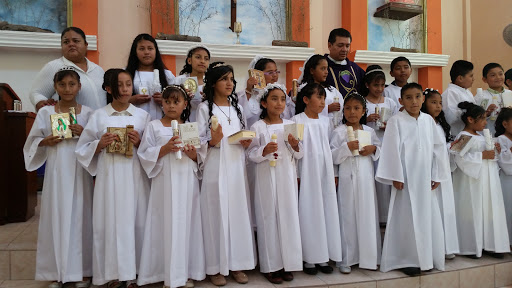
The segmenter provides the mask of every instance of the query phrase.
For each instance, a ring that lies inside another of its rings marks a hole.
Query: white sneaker
[[[340,272],[344,274],[350,274],[351,272],[351,267],[349,266],[340,266],[339,269]]]
[[[450,260],[452,260],[456,257],[455,254],[446,254],[445,257],[445,259]]]

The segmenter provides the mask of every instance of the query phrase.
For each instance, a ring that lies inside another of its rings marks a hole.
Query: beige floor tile
[[[30,224],[8,245],[7,250],[36,250],[37,248],[38,227],[38,223],[35,222]]]
[[[476,268],[469,269],[465,269],[460,271],[460,288],[485,288],[489,287],[490,288],[494,287],[495,282],[494,281],[494,266],[485,266]]]
[[[6,280],[10,279],[10,258],[9,251],[0,251],[0,281]]]
[[[0,226],[0,245],[5,244],[9,244],[17,237],[22,233],[29,224],[27,222],[24,222],[20,223],[12,223]]]
[[[0,288],[12,288],[14,287],[19,288],[46,288],[51,282],[42,281],[28,280],[7,280],[0,284]]]
[[[338,285],[329,285],[329,288],[376,288],[376,281],[371,281],[373,282],[365,282],[348,284]]]
[[[512,262],[507,262],[509,263],[503,263],[495,265],[495,285],[496,287],[500,287],[510,285],[512,285]]]
[[[408,278],[395,279],[379,281],[377,283],[377,288],[398,288],[396,287],[405,288],[419,288],[420,286],[420,277],[406,277]]]
[[[350,274],[344,274],[340,273],[336,267],[332,274],[324,274],[320,273],[316,276],[329,285],[339,284],[343,284],[360,282],[375,281],[371,277],[363,273],[362,269],[354,268]]]
[[[453,271],[451,272],[445,272],[427,275],[421,275],[420,280],[421,288],[459,288],[459,271]]]
[[[404,278],[409,277],[400,271],[396,270],[393,270],[385,273],[380,271],[373,271],[369,270],[361,269],[361,272],[366,275],[371,277],[372,279],[377,280],[383,280],[400,278]]]
[[[11,261],[11,280],[27,280],[34,279],[35,271],[36,251],[10,251]]]

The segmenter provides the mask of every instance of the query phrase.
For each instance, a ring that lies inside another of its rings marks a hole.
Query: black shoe
[[[321,272],[325,274],[331,274],[333,272],[333,268],[331,266],[327,265],[326,266],[322,266],[318,264],[316,264],[316,268]]]
[[[412,277],[417,276],[419,276],[421,273],[421,269],[416,267],[409,267],[405,268],[402,268],[401,271],[405,274]]]
[[[309,268],[305,266],[303,266],[303,272],[310,275],[315,275],[319,272],[318,271],[316,267]]]
[[[485,251],[484,249],[484,253],[485,253],[490,256],[494,258],[501,259],[505,258],[504,257],[504,253],[497,253],[490,251]]]
[[[291,273],[293,272],[284,271],[284,269],[283,269],[281,270],[280,270],[282,278],[285,281],[292,281],[294,278],[293,274]]]
[[[473,255],[464,255],[467,257],[471,259],[477,259],[481,258],[479,257],[475,254],[471,254]]]

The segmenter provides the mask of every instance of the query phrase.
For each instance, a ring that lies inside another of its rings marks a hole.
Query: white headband
[[[256,55],[250,63],[248,69],[251,70],[249,69],[254,69],[255,66],[257,62],[261,59],[265,58],[264,56],[260,55]]]
[[[367,75],[374,72],[381,72],[385,73],[384,70],[380,69],[375,69],[368,71],[364,74]]]
[[[311,57],[315,55],[316,54],[313,54],[309,56],[304,62],[303,67],[299,68],[299,69],[301,72],[301,74],[297,80],[298,83],[302,83],[304,77],[304,73],[305,67],[307,63],[311,58]]]
[[[210,51],[207,46],[201,44],[199,45],[192,46],[188,49],[187,53],[187,57],[191,51],[197,48],[202,48],[209,52],[210,54]]]

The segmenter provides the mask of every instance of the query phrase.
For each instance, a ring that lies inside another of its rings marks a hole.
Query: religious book
[[[256,137],[256,133],[254,131],[246,130],[241,130],[229,136],[228,137],[228,143],[231,144],[240,144],[239,142],[243,140],[247,140],[252,139]]]
[[[253,77],[257,79],[257,84],[255,84],[254,88],[263,89],[266,87],[266,83],[264,75],[264,72],[256,69],[250,69],[248,70],[249,74],[249,77]]]
[[[505,107],[511,107],[512,109],[512,91],[508,90],[505,90],[502,94],[502,98],[504,108]]]
[[[58,114],[54,114],[50,115],[50,118],[52,133],[53,136],[57,136],[62,139],[65,139],[72,138],[72,132],[69,126],[71,124],[70,119],[70,114],[68,113],[56,113]]]
[[[359,143],[359,150],[361,151],[365,146],[372,145],[371,140],[371,133],[368,131],[360,130],[356,130],[357,135],[357,139]]]
[[[198,126],[197,122],[189,122],[191,123],[186,123],[178,125],[179,129],[179,132],[181,140],[183,145],[191,145],[195,147],[196,148],[200,148],[200,142],[199,135]]]
[[[113,153],[122,154],[128,157],[133,157],[133,143],[129,141],[128,137],[128,133],[134,129],[133,125],[128,125],[125,127],[108,127],[107,130],[108,133],[115,134],[117,137],[112,143],[107,146],[107,153]]]
[[[288,135],[291,134],[294,138],[299,140],[303,140],[304,130],[304,124],[294,123],[292,124],[288,124],[284,125],[284,140],[287,141],[288,141]]]
[[[200,93],[199,86],[198,82],[197,77],[193,76],[194,77],[188,77],[181,79],[181,83],[178,83],[184,86],[183,87],[195,96],[193,97],[200,100],[202,97]]]
[[[458,138],[457,142],[449,149],[451,150],[459,153],[460,156],[464,156],[464,155],[471,147],[474,140],[475,139],[471,136],[467,135],[462,135]]]

